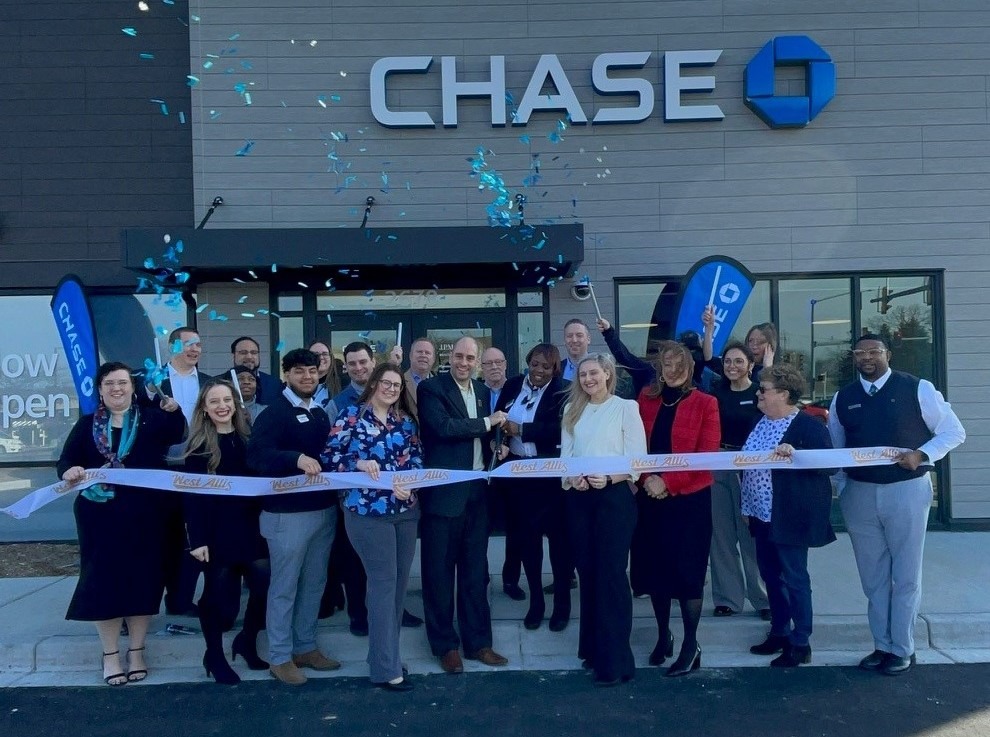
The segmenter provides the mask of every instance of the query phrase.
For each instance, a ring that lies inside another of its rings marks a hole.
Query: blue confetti
[[[121,29],[123,33],[132,37],[136,37],[138,34],[135,28],[131,27],[126,27]]]
[[[171,353],[176,354],[183,352],[183,344],[181,339],[177,339],[173,341],[170,347]]]
[[[544,246],[546,242],[546,239],[542,239],[532,247],[536,250],[541,250]]]
[[[155,265],[154,260],[149,257],[144,260],[143,265],[145,269],[153,269]]]
[[[163,115],[167,116],[169,114],[167,106],[164,102],[160,104],[160,109]]]
[[[244,61],[241,61],[241,67],[246,70],[252,70],[253,66],[250,61],[246,60],[242,60]]]
[[[271,266],[271,271],[272,273],[276,273],[277,271],[277,264],[275,263],[274,262]]]
[[[180,111],[178,115],[179,115],[179,118],[180,124],[185,124],[185,116],[184,112]]]
[[[277,352],[280,352],[284,350],[285,346],[285,342],[281,340],[277,343],[275,348]]]
[[[244,295],[244,296],[239,297],[237,303],[239,304],[243,304],[248,301],[248,296]]]
[[[239,39],[240,37],[240,33],[236,33],[227,38],[230,41],[235,41]]]
[[[192,87],[196,86],[200,82],[199,78],[193,75],[187,75],[187,86]]]
[[[139,58],[140,58],[144,60],[153,60],[155,57],[153,53],[149,53],[145,52],[139,54]]]
[[[528,145],[531,141],[530,140],[530,136],[525,134],[524,134],[520,136],[519,135],[519,140],[523,143]]]
[[[255,316],[254,313],[243,312],[239,314],[241,315],[239,316],[246,318],[252,318]]]
[[[255,144],[255,140],[247,140],[243,146],[235,153],[235,157],[236,156],[242,157],[248,155],[253,148]]]
[[[203,303],[202,305],[198,306],[195,312],[198,314],[202,313],[209,305],[209,303]]]

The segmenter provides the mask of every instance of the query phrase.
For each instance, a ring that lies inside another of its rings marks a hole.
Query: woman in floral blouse
[[[394,484],[391,490],[356,488],[340,493],[347,533],[364,566],[367,577],[367,601],[369,620],[369,661],[371,681],[378,687],[394,691],[409,691],[413,686],[405,676],[399,653],[399,636],[406,590],[415,549],[420,512],[415,491],[400,484]],[[376,481],[381,471],[404,471],[422,468],[422,453],[416,421],[406,405],[401,369],[391,362],[377,366],[356,404],[342,409],[331,430],[326,451],[328,469],[342,472],[363,471]]]

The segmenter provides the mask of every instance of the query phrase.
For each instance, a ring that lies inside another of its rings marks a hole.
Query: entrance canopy
[[[276,284],[304,282],[312,286],[322,285],[327,279],[346,280],[348,288],[380,288],[439,285],[444,286],[482,287],[500,285],[536,286],[571,275],[584,258],[584,230],[581,224],[504,227],[324,228],[242,229],[131,229],[122,233],[122,261],[128,268],[152,274],[163,267],[189,272],[191,283],[254,278]]]

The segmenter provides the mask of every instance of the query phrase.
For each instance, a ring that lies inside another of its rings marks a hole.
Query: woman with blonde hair
[[[242,629],[232,643],[232,659],[241,654],[251,670],[265,670],[269,665],[257,655],[257,635],[265,626],[266,599],[270,575],[267,545],[259,530],[260,501],[256,498],[228,495],[222,493],[200,494],[183,494],[183,507],[191,555],[204,565],[204,591],[199,603],[199,615],[206,647],[203,663],[207,676],[212,675],[216,682],[231,685],[239,683],[240,678],[227,661],[223,651],[222,634],[235,620],[240,607],[240,583],[243,575],[249,589],[249,596]],[[232,384],[225,380],[213,380],[202,388],[194,408],[186,455],[186,470],[191,473],[230,476],[248,476],[247,443],[251,429],[248,414],[238,401]]]
[[[594,671],[596,686],[614,686],[634,678],[635,666],[630,644],[632,621],[632,598],[626,571],[633,531],[636,524],[636,506],[630,482],[638,477],[626,474],[563,477],[562,486],[568,491],[565,503],[575,563],[580,577],[580,623],[578,655],[586,667]],[[562,420],[561,457],[633,456],[646,454],[646,440],[635,402],[615,397],[616,367],[611,355],[589,355],[579,362]]]

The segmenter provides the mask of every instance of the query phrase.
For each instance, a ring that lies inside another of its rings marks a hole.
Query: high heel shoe
[[[701,650],[700,645],[696,644],[694,650],[685,652],[683,648],[674,664],[666,671],[665,677],[677,677],[686,675],[700,667],[701,663]]]
[[[663,664],[667,657],[673,656],[674,639],[671,631],[668,629],[666,639],[659,639],[654,649],[650,655],[648,661],[650,666],[659,666]]]
[[[119,672],[108,675],[104,675],[103,679],[107,685],[116,686],[126,685],[128,682],[127,674],[124,672]],[[119,650],[107,653],[103,653],[103,658],[119,655]]]
[[[250,670],[265,670],[269,668],[269,664],[257,655],[256,636],[242,630],[234,639],[232,643],[232,663],[239,654],[245,660]]]
[[[203,660],[203,665],[208,677],[212,676],[217,683],[225,685],[235,685],[240,683],[241,679],[231,667],[224,657],[222,652],[207,650],[204,655]]]
[[[146,648],[143,646],[139,648],[128,648],[127,653],[127,664],[128,662],[126,677],[129,682],[138,682],[143,680],[148,676],[148,672],[147,668],[139,668],[131,669],[130,664],[131,658],[130,654],[133,652],[143,652]]]

